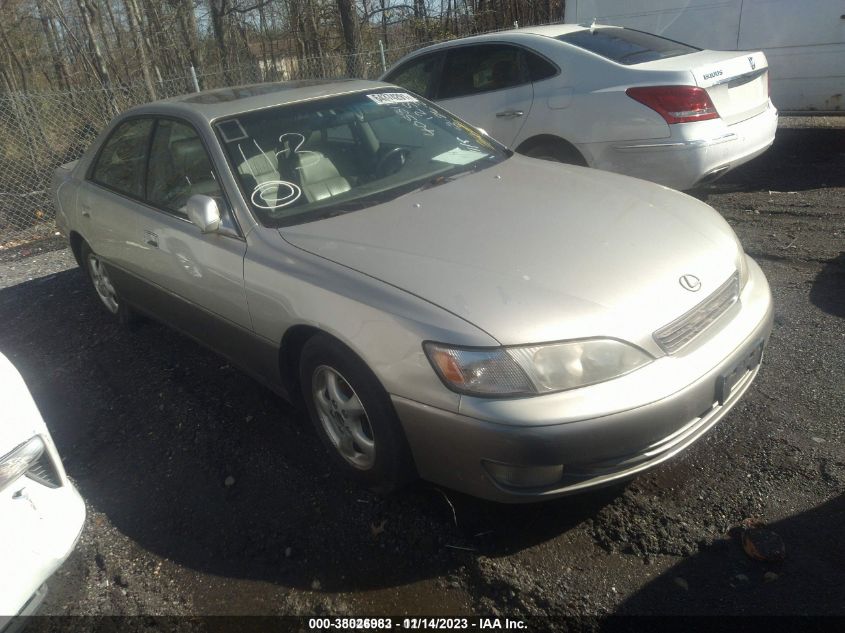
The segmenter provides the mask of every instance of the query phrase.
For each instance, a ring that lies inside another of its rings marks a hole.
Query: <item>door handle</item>
[[[154,233],[150,231],[146,230],[144,233],[145,239],[145,243],[151,247],[158,248],[159,245],[158,240],[158,236]]]
[[[507,110],[500,112],[496,113],[496,117],[501,118],[514,118],[519,117],[524,115],[524,111],[520,110]]]
[[[90,206],[86,205],[83,204],[81,208],[82,208],[82,210],[81,215],[86,218],[90,218],[91,214],[90,213],[91,209]]]

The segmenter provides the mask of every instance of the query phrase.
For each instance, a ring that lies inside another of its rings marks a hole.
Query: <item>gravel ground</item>
[[[785,119],[772,150],[696,194],[724,214],[769,277],[776,303],[776,325],[758,381],[734,411],[704,439],[675,460],[623,486],[534,506],[498,506],[423,484],[382,499],[338,478],[302,415],[218,357],[152,321],[126,333],[109,320],[61,241],[54,238],[0,252],[0,349],[16,363],[26,379],[88,508],[87,524],[75,553],[51,580],[43,613],[76,615],[189,614],[549,614],[845,614],[845,443],[842,414],[845,404],[845,119]],[[779,564],[750,560],[729,530],[747,517],[762,520],[784,540],[787,558]]]

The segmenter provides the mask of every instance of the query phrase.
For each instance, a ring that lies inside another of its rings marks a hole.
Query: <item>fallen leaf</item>
[[[385,519],[378,523],[372,523],[370,527],[371,527],[371,532],[373,537],[377,536],[384,532],[387,520]]]
[[[741,542],[743,549],[748,556],[755,560],[769,562],[778,562],[785,559],[785,545],[781,537],[758,519],[749,518],[744,520],[739,527]]]

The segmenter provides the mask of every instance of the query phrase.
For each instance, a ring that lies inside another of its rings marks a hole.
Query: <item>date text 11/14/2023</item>
[[[486,617],[465,618],[461,617],[451,618],[438,617],[368,618],[327,618],[308,618],[308,630],[359,630],[363,629],[378,630],[391,629],[428,630],[473,630],[524,630],[528,627],[523,620],[510,618]]]

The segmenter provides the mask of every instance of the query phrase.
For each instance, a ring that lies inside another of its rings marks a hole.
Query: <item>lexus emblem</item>
[[[748,59],[752,70],[756,69],[756,63],[753,57],[749,55]]]
[[[686,290],[693,292],[697,292],[701,287],[701,282],[699,278],[691,274],[687,274],[680,277],[679,280],[680,285]]]

